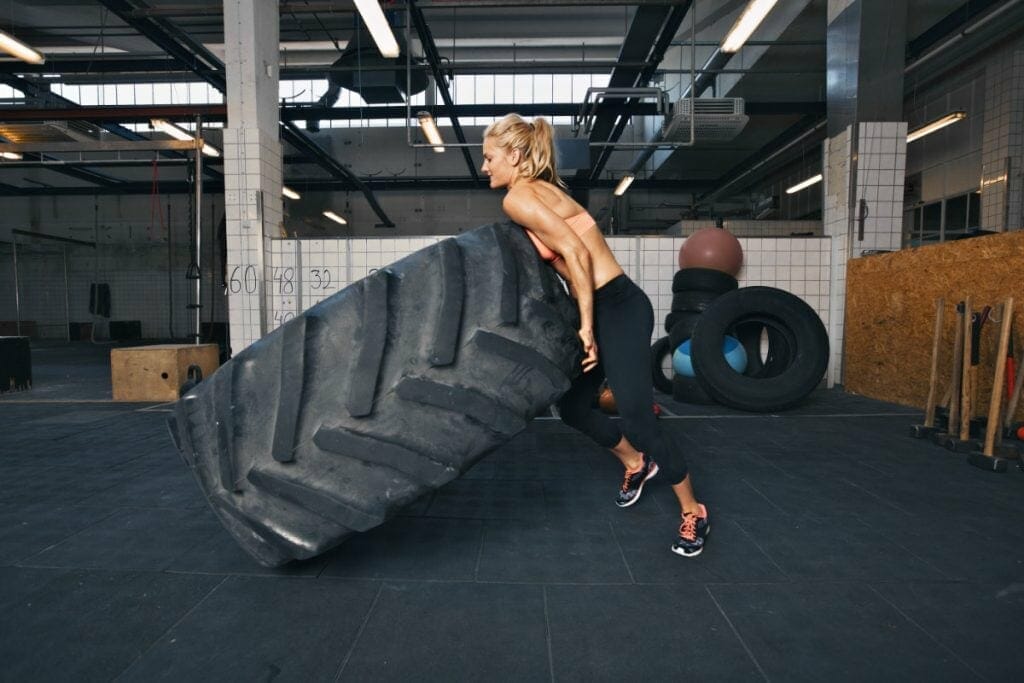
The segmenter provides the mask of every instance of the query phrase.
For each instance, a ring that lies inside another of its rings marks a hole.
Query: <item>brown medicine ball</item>
[[[703,268],[717,270],[736,277],[743,265],[743,253],[738,239],[726,230],[721,228],[706,228],[698,231],[686,239],[679,252],[678,261],[680,268]]]

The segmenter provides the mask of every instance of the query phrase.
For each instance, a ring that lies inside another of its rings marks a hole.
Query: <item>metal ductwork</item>
[[[344,88],[357,93],[369,104],[404,103],[409,96],[423,92],[428,86],[428,77],[423,69],[413,69],[410,79],[411,91],[407,93],[406,57],[392,58],[382,57],[372,38],[360,21],[345,49],[332,66],[348,70],[331,70],[327,76],[330,83],[329,89],[319,103],[323,106],[332,106],[337,99],[339,89]],[[403,56],[407,48],[400,32],[396,31],[395,36]],[[426,63],[422,60],[414,60],[415,64],[422,65]]]
[[[692,118],[694,137],[704,142],[719,142],[730,141],[739,135],[748,123],[749,117],[744,112],[744,100],[740,98],[710,98],[693,100],[687,98],[679,100],[674,106],[671,117],[667,117],[661,129],[661,140],[668,142],[685,142],[690,140]]]

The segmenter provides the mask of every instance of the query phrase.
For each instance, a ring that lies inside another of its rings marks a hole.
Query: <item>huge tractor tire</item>
[[[814,309],[797,296],[779,289],[759,286],[738,289],[723,295],[701,316],[694,330],[691,345],[691,356],[697,381],[710,397],[723,405],[750,412],[773,412],[796,405],[820,384],[825,374],[829,359],[829,342],[826,329]],[[722,352],[723,339],[727,335],[736,336],[738,329],[761,326],[769,330],[769,340],[774,338],[780,354],[756,375],[738,374],[728,364]]]
[[[345,288],[251,345],[182,397],[170,428],[177,445],[218,517],[244,549],[267,567],[319,555],[352,535],[376,527],[411,502],[460,475],[491,450],[511,438],[567,391],[582,357],[577,335],[578,311],[549,267],[545,267],[521,229],[511,224],[493,224],[425,248]]]

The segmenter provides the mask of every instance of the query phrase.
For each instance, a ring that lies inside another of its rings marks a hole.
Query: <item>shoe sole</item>
[[[654,463],[651,471],[643,480],[638,488],[636,496],[631,500],[625,503],[620,503],[616,500],[616,505],[621,508],[625,508],[633,505],[640,499],[643,489],[645,483],[659,473],[659,468],[656,463]]]
[[[703,551],[704,547],[703,545],[695,552],[686,552],[683,548],[679,548],[674,545],[669,548],[674,553],[681,556],[690,558],[699,556]],[[705,540],[710,532],[710,525],[707,525],[705,533]]]

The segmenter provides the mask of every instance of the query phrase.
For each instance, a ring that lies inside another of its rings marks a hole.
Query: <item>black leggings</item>
[[[666,446],[653,410],[653,396],[650,343],[654,322],[653,308],[645,293],[623,273],[594,292],[594,331],[600,361],[595,368],[577,378],[558,404],[560,416],[565,423],[590,437],[601,447],[611,448],[618,444],[624,434],[635,447],[656,461],[670,483],[680,483],[687,475],[687,466],[683,454],[671,452]],[[621,419],[622,430],[606,415],[592,406],[600,384],[606,377]]]

